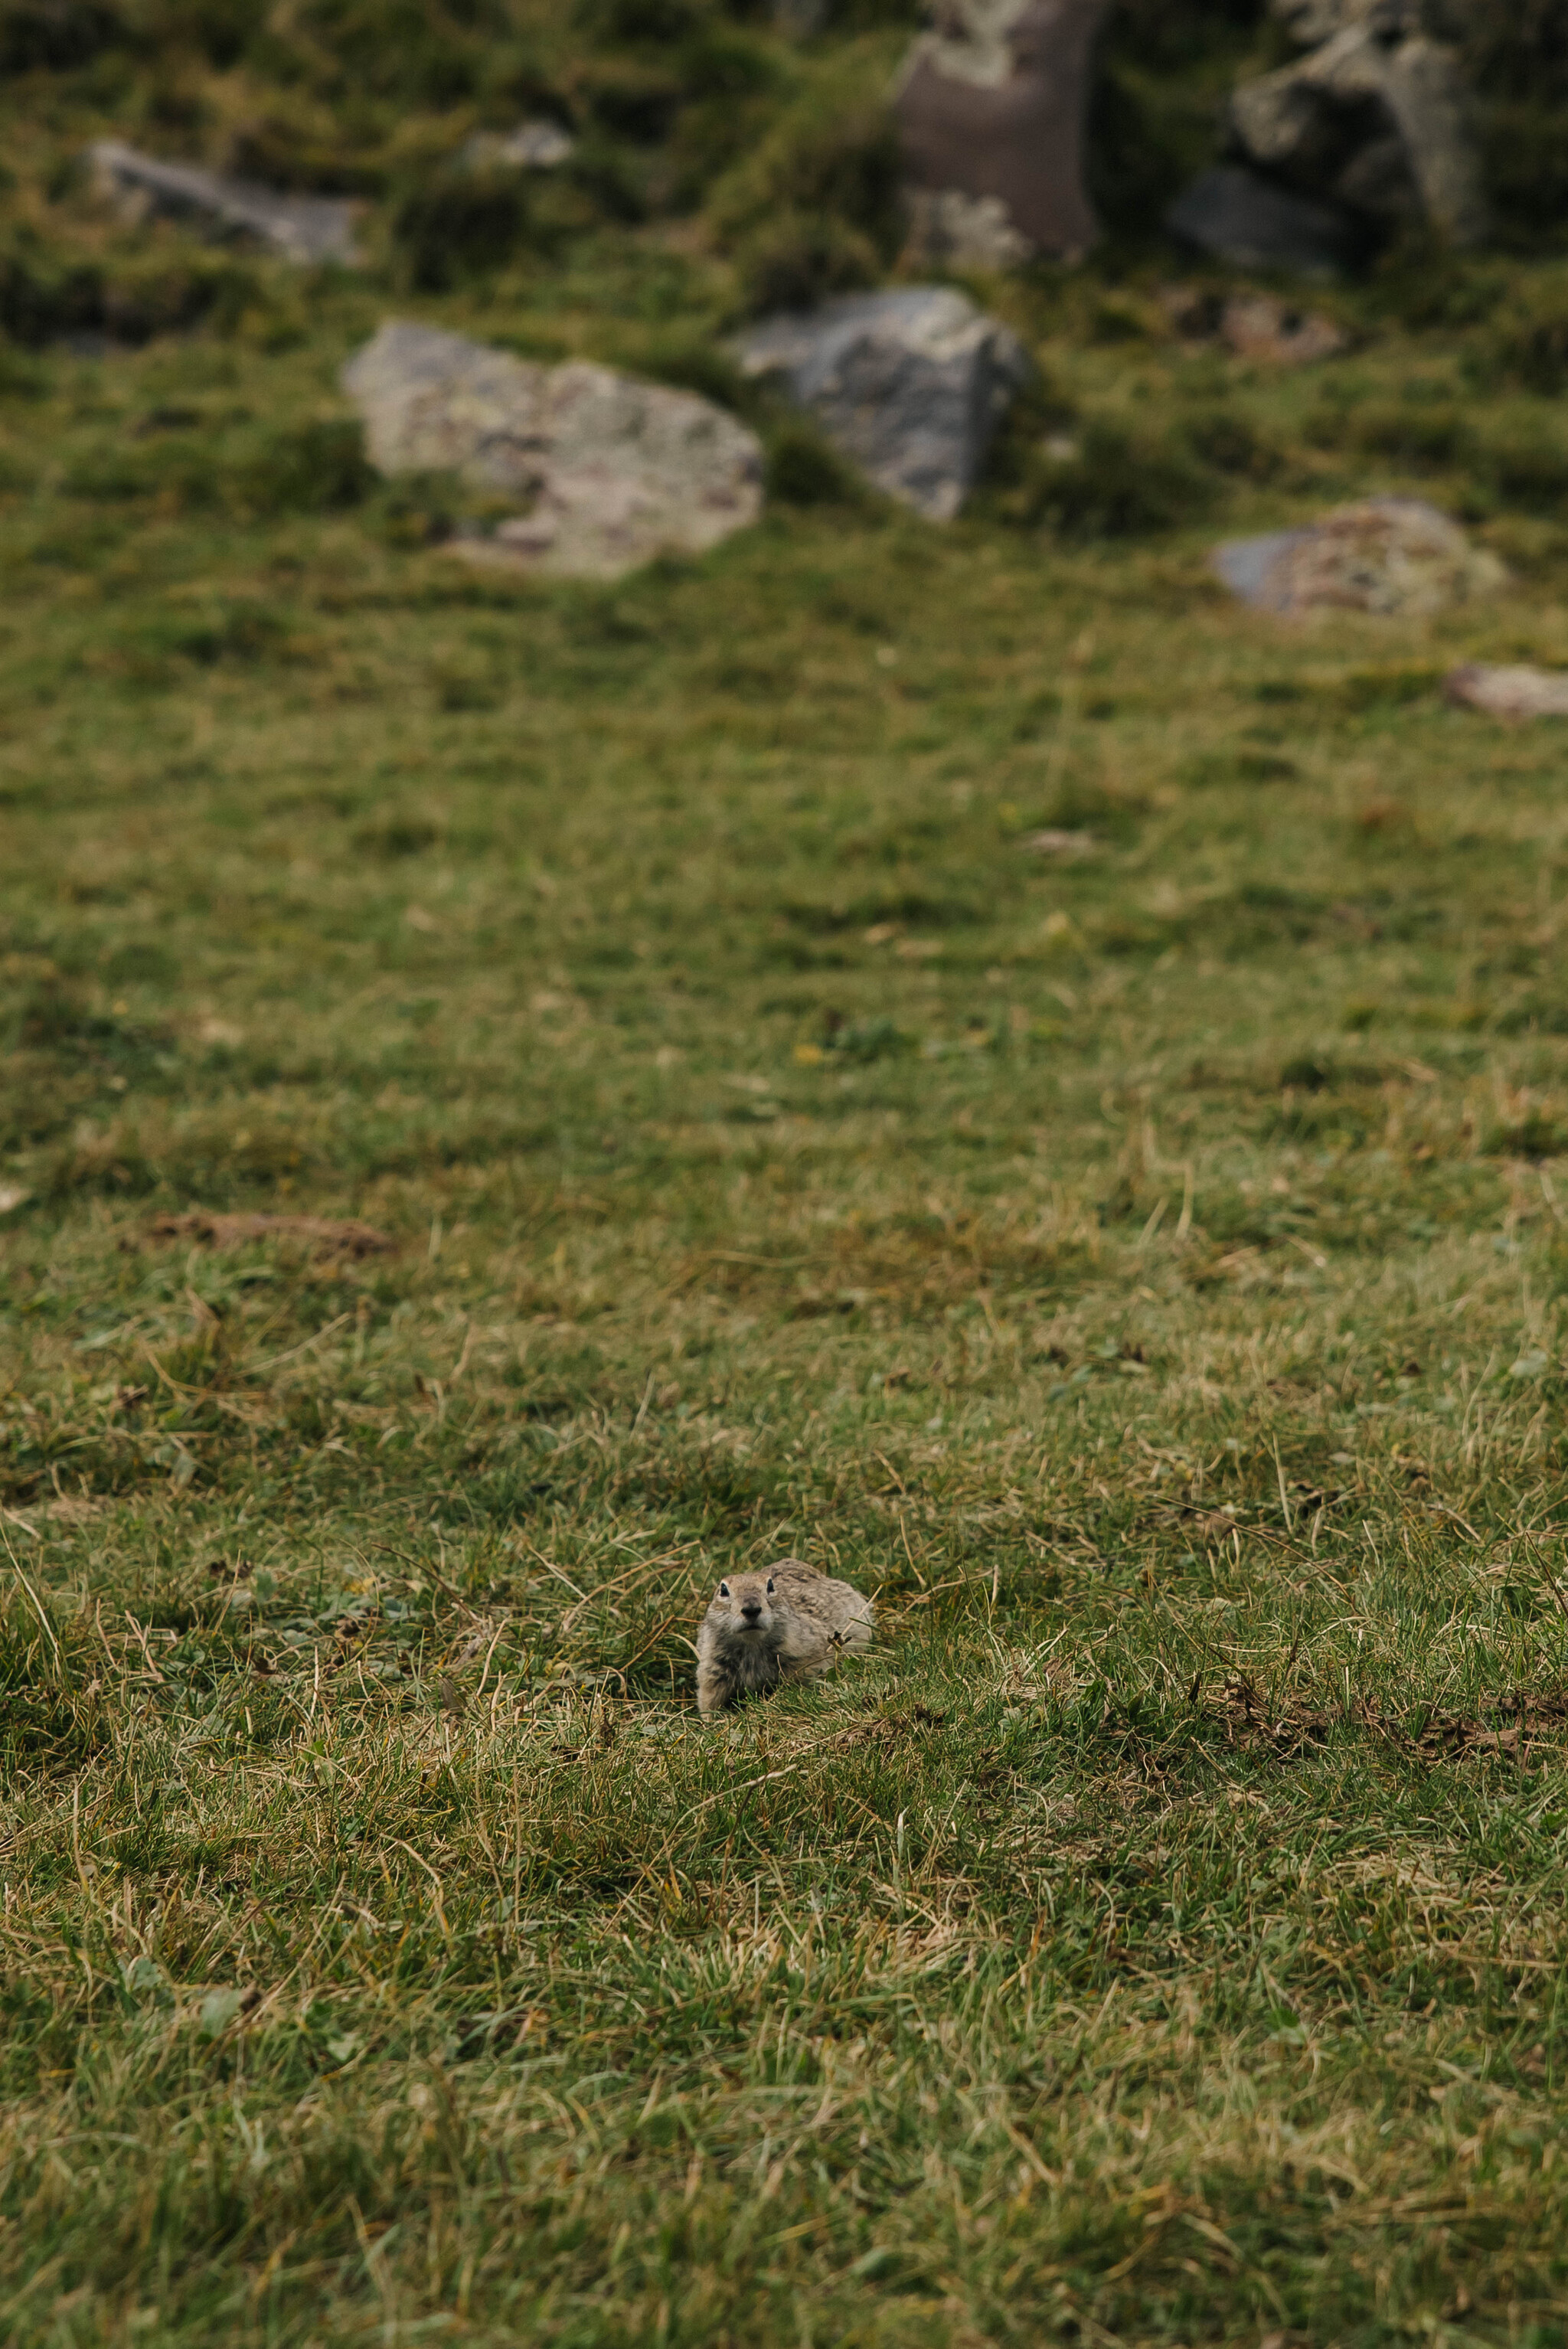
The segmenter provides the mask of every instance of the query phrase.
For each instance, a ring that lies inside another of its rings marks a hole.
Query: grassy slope
[[[278,513],[345,353],[393,297],[377,283],[296,285],[263,267],[237,328],[97,359],[13,357],[2,413],[0,907],[7,1034],[0,1181],[33,1193],[4,1223],[1,2322],[16,2342],[931,2342],[1563,2339],[1568,2313],[1556,2168],[1565,2101],[1561,1510],[1563,1058],[1562,733],[1508,734],[1439,706],[1435,681],[1456,657],[1568,657],[1554,493],[1500,486],[1498,450],[1553,450],[1556,412],[1501,373],[1507,292],[1475,298],[1479,325],[1403,330],[1368,296],[1356,357],[1284,384],[1161,340],[1136,289],[993,288],[1034,340],[1064,408],[1252,454],[1203,474],[1210,521],[1140,545],[1070,544],[1003,521],[1028,458],[945,533],[875,508],[781,511],[712,559],[595,591],[481,583],[420,543],[405,500]],[[1205,577],[1213,529],[1291,517],[1357,487],[1431,488],[1483,516],[1521,581],[1497,605],[1430,626],[1334,621],[1295,634],[1236,613]],[[699,1730],[686,1642],[717,1572],[788,1546],[880,1589],[888,1640],[852,1678]],[[725,302],[716,265],[655,229],[600,233],[420,314],[608,354]],[[398,1247],[354,1267],[270,1244],[222,1255],[149,1236],[157,1211],[195,1203],[365,1215]],[[1039,824],[1088,828],[1095,854],[1051,864],[1019,844]]]

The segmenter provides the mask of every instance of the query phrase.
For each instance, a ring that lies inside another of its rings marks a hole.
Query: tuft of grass
[[[769,498],[785,506],[864,505],[869,502],[864,483],[807,419],[791,419],[778,425],[769,438],[764,488]]]
[[[411,290],[427,295],[449,292],[466,276],[492,274],[512,256],[530,233],[529,204],[520,173],[466,171],[417,184],[405,195],[397,208],[392,229],[394,240],[404,254]]]
[[[1006,493],[1006,510],[1019,521],[1045,524],[1064,537],[1084,539],[1134,537],[1168,531],[1202,514],[1212,502],[1212,475],[1170,439],[1137,431],[1107,416],[1090,418],[1077,439],[1044,442],[1018,486]],[[1197,445],[1212,459],[1216,439],[1212,430],[1197,433]]]

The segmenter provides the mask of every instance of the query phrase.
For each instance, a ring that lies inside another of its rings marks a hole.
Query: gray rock
[[[460,160],[471,169],[494,168],[541,171],[558,169],[572,158],[576,142],[553,120],[542,119],[523,122],[509,133],[477,131],[464,144]]]
[[[390,322],[344,367],[341,381],[365,418],[370,456],[383,472],[448,471],[528,507],[487,538],[454,542],[452,550],[473,561],[524,567],[552,575],[614,577],[665,551],[701,552],[757,518],[761,503],[762,451],[755,437],[727,414],[694,394],[664,388],[581,362],[544,368],[448,333],[405,322]]]
[[[1206,171],[1167,210],[1166,228],[1183,243],[1233,266],[1244,269],[1276,269],[1305,276],[1330,276],[1353,264],[1362,243],[1353,221],[1345,211],[1307,200],[1241,168],[1229,166]]]
[[[295,263],[355,262],[354,224],[356,207],[350,200],[286,195],[260,184],[217,174],[195,166],[170,164],[144,155],[118,140],[101,140],[86,150],[96,187],[126,216],[136,220],[160,214],[203,222],[216,235],[253,239]]]
[[[1542,718],[1568,719],[1568,672],[1553,672],[1524,665],[1493,666],[1470,663],[1450,672],[1444,683],[1445,697],[1451,704],[1470,708],[1503,721],[1515,722]]]
[[[1230,109],[1231,133],[1245,160],[1304,194],[1342,204],[1381,230],[1422,219],[1459,245],[1474,245],[1485,233],[1486,215],[1459,52],[1427,35],[1413,0],[1290,0],[1279,12],[1297,38],[1324,36],[1305,57],[1236,89]]]
[[[1491,554],[1474,548],[1453,521],[1422,501],[1372,499],[1335,510],[1315,525],[1221,544],[1212,557],[1215,571],[1234,594],[1253,607],[1290,616],[1322,608],[1338,608],[1393,616],[1424,616],[1494,592],[1506,582],[1504,567]]]
[[[1044,856],[1074,861],[1093,855],[1100,845],[1097,836],[1088,830],[1048,827],[1023,836],[1017,844],[1020,848]]]
[[[1027,355],[1014,334],[952,289],[923,287],[840,298],[811,313],[779,316],[756,327],[738,347],[746,373],[775,379],[792,399],[817,418],[830,442],[876,485],[933,521],[952,519],[977,477],[991,437],[1015,395],[1033,373]]]
[[[1211,559],[1215,573],[1239,599],[1256,608],[1277,609],[1281,607],[1269,590],[1278,566],[1310,536],[1305,528],[1272,533],[1224,543],[1215,548]]]
[[[1082,152],[1094,43],[1109,0],[948,0],[937,31],[915,42],[893,98],[907,179],[914,197],[916,246],[934,260],[948,258],[987,265],[1017,256],[1005,240],[1009,234],[1024,250],[1075,259],[1095,242],[1099,230],[1082,182]],[[945,200],[945,212],[930,199]]]

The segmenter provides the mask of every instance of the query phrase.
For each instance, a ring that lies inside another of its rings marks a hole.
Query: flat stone
[[[546,118],[524,122],[509,133],[477,131],[467,140],[461,151],[461,160],[471,169],[498,168],[540,171],[556,170],[569,160],[575,149],[575,141],[558,123]]]
[[[1048,827],[1026,835],[1017,843],[1021,849],[1045,856],[1076,861],[1095,854],[1099,845],[1097,836],[1088,830]]]
[[[747,375],[773,378],[795,402],[816,417],[831,443],[873,483],[932,521],[953,519],[978,476],[989,442],[1014,396],[1031,378],[1032,364],[1017,337],[952,288],[917,287],[837,299],[810,313],[783,315],[758,326],[738,345],[740,362]]]
[[[87,150],[96,187],[132,220],[160,215],[203,222],[213,234],[253,239],[296,263],[355,262],[354,224],[356,208],[352,200],[288,195],[258,183],[148,157],[118,140],[100,140]]]
[[[1166,212],[1165,226],[1181,242],[1228,264],[1243,269],[1277,269],[1305,276],[1330,276],[1351,265],[1358,256],[1362,241],[1354,222],[1346,212],[1300,196],[1238,166],[1222,166],[1202,174]]]
[[[1505,583],[1507,573],[1495,556],[1474,547],[1452,520],[1422,501],[1373,499],[1335,510],[1314,525],[1226,543],[1213,551],[1212,566],[1233,593],[1253,607],[1291,616],[1324,607],[1392,616],[1421,616],[1491,594]]]
[[[939,31],[915,42],[893,99],[910,189],[999,207],[1002,223],[1028,251],[1075,258],[1095,242],[1099,228],[1082,184],[1083,143],[1095,39],[1109,0],[949,0]],[[985,222],[981,238],[971,221],[968,254],[961,247],[951,257],[980,261],[1000,254],[995,222]],[[951,240],[965,216],[934,214],[932,225]],[[926,243],[933,259],[943,257],[934,242]]]
[[[1515,722],[1543,718],[1568,718],[1568,671],[1551,672],[1526,665],[1493,666],[1470,663],[1453,670],[1445,680],[1444,694],[1448,701],[1502,720]]]
[[[543,367],[459,336],[407,322],[388,322],[343,370],[341,383],[365,417],[369,454],[384,474],[444,471],[528,507],[487,538],[451,541],[450,551],[469,560],[565,576],[615,577],[665,551],[701,552],[756,519],[761,505],[762,451],[755,435],[698,395],[655,386],[584,362]]]

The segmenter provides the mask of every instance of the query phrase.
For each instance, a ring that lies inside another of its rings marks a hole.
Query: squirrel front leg
[[[699,1661],[696,1678],[699,1714],[706,1716],[723,1711],[728,1702],[730,1692],[724,1676],[713,1660],[705,1658]]]

